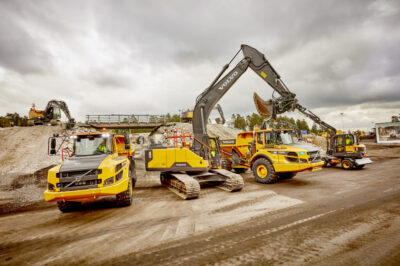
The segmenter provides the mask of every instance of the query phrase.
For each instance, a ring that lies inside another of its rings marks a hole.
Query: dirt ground
[[[328,168],[318,172],[300,172],[295,178],[270,185],[256,183],[250,172],[243,174],[245,186],[242,192],[229,193],[216,188],[203,188],[199,199],[184,201],[160,185],[157,173],[149,175],[138,175],[139,180],[134,192],[134,203],[130,207],[116,208],[112,198],[105,198],[86,204],[78,211],[66,214],[60,213],[55,204],[42,202],[19,211],[0,215],[0,261],[1,265],[122,264],[164,265],[169,264],[212,264],[235,265],[239,264],[332,265],[400,265],[400,146],[368,145],[368,153],[374,163],[361,170],[346,171],[339,168]]]

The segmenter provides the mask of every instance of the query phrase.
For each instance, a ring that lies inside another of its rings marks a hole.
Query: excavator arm
[[[221,118],[221,123],[224,124],[225,124],[226,121],[224,115],[222,108],[220,105],[221,104],[217,104],[215,108],[219,113]]]
[[[332,136],[336,135],[336,129],[332,126],[328,124],[322,120],[316,115],[312,112],[299,104],[296,104],[296,109],[307,117],[312,120],[317,124],[321,126],[324,130],[328,131],[328,133]]]
[[[197,97],[192,119],[193,133],[195,138],[193,148],[194,152],[204,157],[206,153],[201,152],[208,146],[208,137],[206,126],[210,113],[217,103],[249,67],[259,76],[271,86],[279,95],[279,97],[265,105],[263,110],[269,115],[275,116],[286,111],[293,111],[296,105],[295,94],[290,92],[281,79],[280,76],[267,60],[264,55],[255,49],[247,45],[242,45],[238,53],[242,50],[244,57],[233,69],[220,79],[223,74],[229,67],[230,63],[226,64],[218,75],[207,89]]]

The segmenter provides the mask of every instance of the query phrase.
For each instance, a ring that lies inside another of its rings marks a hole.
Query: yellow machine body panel
[[[274,129],[269,129],[265,130],[261,130],[250,132],[242,132],[237,135],[236,139],[226,140],[222,141],[220,146],[228,160],[232,161],[232,157],[226,154],[231,154],[235,151],[245,162],[241,160],[239,165],[232,166],[235,168],[250,168],[256,159],[264,157],[270,160],[276,172],[299,172],[307,170],[317,170],[321,169],[324,162],[320,160],[315,162],[310,160],[309,152],[304,148],[291,145],[282,144],[278,145],[269,142],[264,134],[280,130]],[[252,146],[253,141],[254,141],[254,145]],[[287,128],[285,131],[289,131]]]
[[[95,187],[84,189],[78,189],[71,191],[64,191],[61,187],[63,186],[60,181],[60,171],[63,164],[60,164],[52,168],[48,172],[47,185],[47,189],[44,193],[45,201],[51,202],[54,201],[77,201],[79,202],[90,201],[102,196],[116,195],[127,190],[129,182],[129,170],[131,161],[130,158],[134,153],[134,147],[127,151],[118,138],[123,137],[119,135],[112,135],[112,153],[104,158],[99,164],[96,170],[97,176],[96,180],[97,184]],[[77,135],[75,136],[89,134],[87,133],[74,134]],[[103,133],[88,133],[94,135]]]
[[[201,157],[196,154],[188,148],[164,148],[162,149],[154,149],[145,151],[145,162],[147,171],[202,171],[207,170],[209,163]]]
[[[44,117],[43,111],[37,110],[32,110],[32,108],[29,112],[29,119],[42,118]]]

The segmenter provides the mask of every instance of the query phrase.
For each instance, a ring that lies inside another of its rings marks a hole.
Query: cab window
[[[335,146],[343,146],[344,144],[343,140],[343,136],[339,135],[341,136],[336,136],[335,141]]]
[[[263,133],[257,133],[257,143],[261,145],[263,145]]]
[[[270,144],[274,144],[273,142],[273,138],[271,132],[265,132],[264,136],[265,138],[265,144],[270,145]]]
[[[354,143],[354,139],[353,135],[348,134],[348,135],[345,136],[345,142],[346,146],[353,145]]]

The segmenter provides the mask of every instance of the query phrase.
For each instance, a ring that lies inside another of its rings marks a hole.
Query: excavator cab
[[[219,139],[218,137],[210,136],[209,139],[209,151],[211,162],[211,168],[216,169],[221,168],[221,152],[219,143]]]

